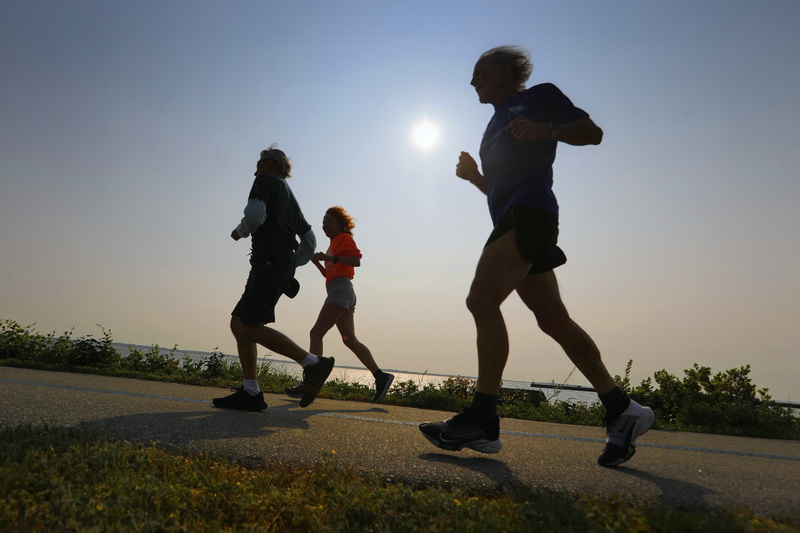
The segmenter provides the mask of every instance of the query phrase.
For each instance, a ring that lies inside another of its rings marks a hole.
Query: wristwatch
[[[557,140],[559,132],[560,125],[559,124],[554,122],[550,122],[549,125],[551,132],[550,137],[549,135],[549,140]]]

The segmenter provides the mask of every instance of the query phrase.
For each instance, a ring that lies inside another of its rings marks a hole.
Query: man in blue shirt
[[[459,450],[465,447],[486,453],[498,453],[502,446],[499,437],[499,418],[496,411],[503,371],[508,357],[509,341],[500,305],[514,290],[533,313],[540,328],[558,342],[576,366],[592,384],[606,410],[607,421],[605,449],[598,459],[601,466],[615,466],[629,460],[635,452],[635,439],[650,428],[654,420],[654,411],[633,401],[616,385],[603,363],[596,344],[571,318],[561,299],[554,269],[567,261],[558,244],[558,205],[553,192],[553,166],[558,142],[579,146],[600,144],[603,133],[586,112],[578,108],[553,84],[542,84],[524,89],[533,68],[527,52],[515,47],[505,46],[486,51],[476,63],[471,81],[482,103],[494,105],[495,112],[483,136],[480,151],[483,174],[478,170],[477,162],[466,152],[461,153],[456,169],[457,176],[473,184],[486,195],[494,227],[480,258],[466,303],[476,322],[479,373],[473,402],[465,411],[446,421],[421,424],[420,431],[435,445],[446,450]]]

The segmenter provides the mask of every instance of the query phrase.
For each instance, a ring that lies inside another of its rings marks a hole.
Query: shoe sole
[[[302,392],[292,392],[292,390],[288,388],[284,388],[284,394],[290,398],[297,399],[299,399],[303,397],[304,393]]]
[[[306,392],[299,403],[300,407],[306,407],[312,403],[316,398],[325,382],[329,376],[335,364],[335,358],[330,358],[331,362],[330,367],[324,377],[321,381],[321,385],[319,387],[315,387],[307,383],[305,384]]]
[[[502,443],[499,439],[495,440],[478,439],[463,443],[442,441],[440,435],[429,434],[426,430],[427,427],[432,433],[436,433],[436,429],[430,424],[421,424],[419,428],[423,435],[436,447],[449,451],[460,451],[465,448],[468,448],[482,453],[491,454],[500,452],[502,448]]]
[[[225,409],[238,410],[254,412],[258,412],[266,410],[268,406],[265,401],[264,403],[257,406],[248,406],[220,405],[213,403],[214,406],[218,408]]]
[[[631,435],[631,439],[628,450],[620,457],[613,461],[605,463],[598,463],[602,466],[609,467],[617,466],[626,462],[634,456],[636,451],[635,443],[637,438],[646,433],[652,426],[655,420],[655,413],[651,408],[646,407],[642,415],[638,419],[635,424]]]

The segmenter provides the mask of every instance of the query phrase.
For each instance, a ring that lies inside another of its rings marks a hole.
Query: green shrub
[[[24,360],[55,365],[60,365],[65,363],[72,349],[71,333],[67,332],[57,338],[52,334],[45,336],[32,330],[34,325],[23,327],[16,322],[9,320],[3,320],[0,324],[0,360]]]
[[[325,382],[325,388],[326,396],[335,399],[345,399],[355,401],[370,401],[374,395],[374,391],[366,385],[359,383],[354,383],[348,382],[341,378],[335,378]]]
[[[222,377],[226,374],[225,356],[216,347],[212,352],[210,356],[203,360],[206,372],[211,377]]]
[[[111,336],[110,332],[101,327],[103,334],[103,340],[92,339],[91,335],[80,338],[72,343],[72,348],[67,359],[66,363],[71,366],[82,367],[88,367],[100,369],[116,368],[120,366],[121,360],[120,354],[113,348]]]
[[[751,382],[749,365],[712,374],[711,368],[694,364],[692,368],[684,370],[685,376],[682,380],[664,370],[655,372],[652,380],[647,378],[637,387],[630,387],[628,376],[631,365],[630,361],[626,368],[626,377],[617,380],[625,385],[630,396],[639,402],[653,408],[657,415],[657,425],[664,429],[771,438],[800,439],[800,418],[794,415],[791,409],[779,405],[774,402],[766,389],[759,389]],[[653,379],[657,387],[653,387]]]
[[[148,374],[167,375],[172,375],[178,373],[180,366],[179,361],[174,357],[177,345],[167,354],[162,352],[157,344],[144,351],[129,346],[129,355],[124,360],[123,366],[127,369]]]

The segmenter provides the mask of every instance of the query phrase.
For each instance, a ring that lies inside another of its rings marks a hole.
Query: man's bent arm
[[[295,260],[296,266],[302,266],[306,264],[311,260],[316,248],[316,240],[315,235],[310,228],[306,233],[300,236],[300,242],[298,248],[295,253]]]
[[[557,140],[574,146],[597,145],[601,143],[603,136],[603,131],[588,117],[583,117],[571,122],[559,124],[557,136]]]
[[[256,231],[266,220],[266,204],[257,198],[250,198],[244,210],[244,217],[241,222],[234,231],[242,238],[247,237]]]
[[[461,152],[456,169],[456,175],[460,178],[470,182],[478,188],[483,194],[488,194],[488,185],[485,178],[478,169],[476,162],[468,152]]]

